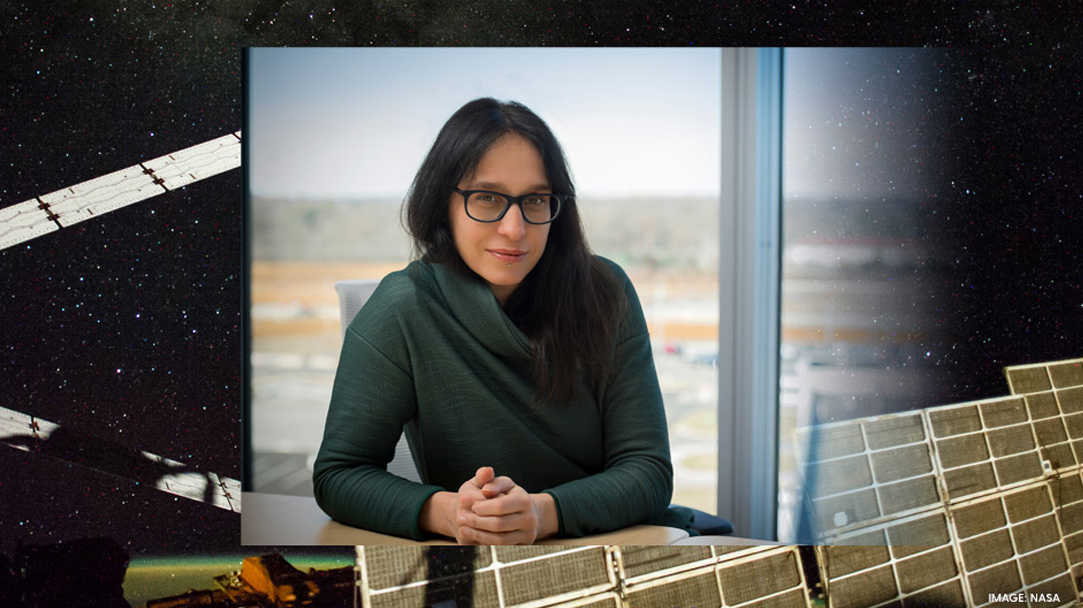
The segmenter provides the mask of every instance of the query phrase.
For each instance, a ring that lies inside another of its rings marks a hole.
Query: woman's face
[[[467,265],[486,281],[501,305],[536,265],[545,250],[550,224],[539,225],[526,223],[518,205],[512,205],[502,219],[496,222],[484,223],[473,220],[466,213],[462,195],[456,192],[451,195],[449,207],[450,228],[458,252]],[[489,190],[514,196],[530,193],[545,193],[551,191],[540,153],[533,144],[518,134],[510,133],[497,140],[481,159],[475,171],[458,184],[459,190]]]

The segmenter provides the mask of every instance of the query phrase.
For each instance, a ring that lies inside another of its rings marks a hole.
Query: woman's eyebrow
[[[469,182],[466,189],[479,189],[492,190],[500,192],[504,192],[506,187],[503,183],[487,182]],[[550,185],[546,183],[541,184],[535,184],[526,189],[526,193],[531,193],[551,189]]]

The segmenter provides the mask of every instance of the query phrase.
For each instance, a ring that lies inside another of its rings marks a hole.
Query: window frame
[[[781,224],[781,156],[782,49],[722,49],[722,178],[720,219],[718,405],[718,514],[733,521],[737,536],[770,540],[777,538],[779,363]]]

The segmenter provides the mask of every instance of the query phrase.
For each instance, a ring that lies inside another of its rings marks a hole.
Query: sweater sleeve
[[[392,458],[404,424],[413,416],[416,408],[413,380],[404,359],[405,348],[389,355],[373,344],[380,336],[400,330],[396,322],[371,321],[364,326],[377,328],[378,335],[371,340],[358,332],[356,322],[347,329],[336,375],[322,443],[314,467],[314,492],[318,505],[332,518],[347,524],[387,534],[418,539],[426,536],[417,523],[421,508],[426,499],[442,488],[408,481],[387,472],[386,467]]]
[[[608,384],[602,399],[605,460],[605,469],[600,473],[562,484],[546,491],[554,497],[558,507],[561,535],[572,537],[605,532],[657,519],[665,513],[672,496],[673,476],[664,406],[651,351],[650,339],[640,303],[630,282],[618,268],[616,275],[623,283],[629,306],[621,330],[621,339],[614,375]]]

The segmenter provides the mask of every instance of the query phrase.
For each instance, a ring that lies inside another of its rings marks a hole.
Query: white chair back
[[[338,295],[340,307],[341,332],[344,337],[347,327],[375,290],[379,283],[379,279],[355,279],[335,282],[335,289]],[[388,465],[388,471],[403,478],[417,482],[421,481],[404,435],[399,437],[393,460]]]

